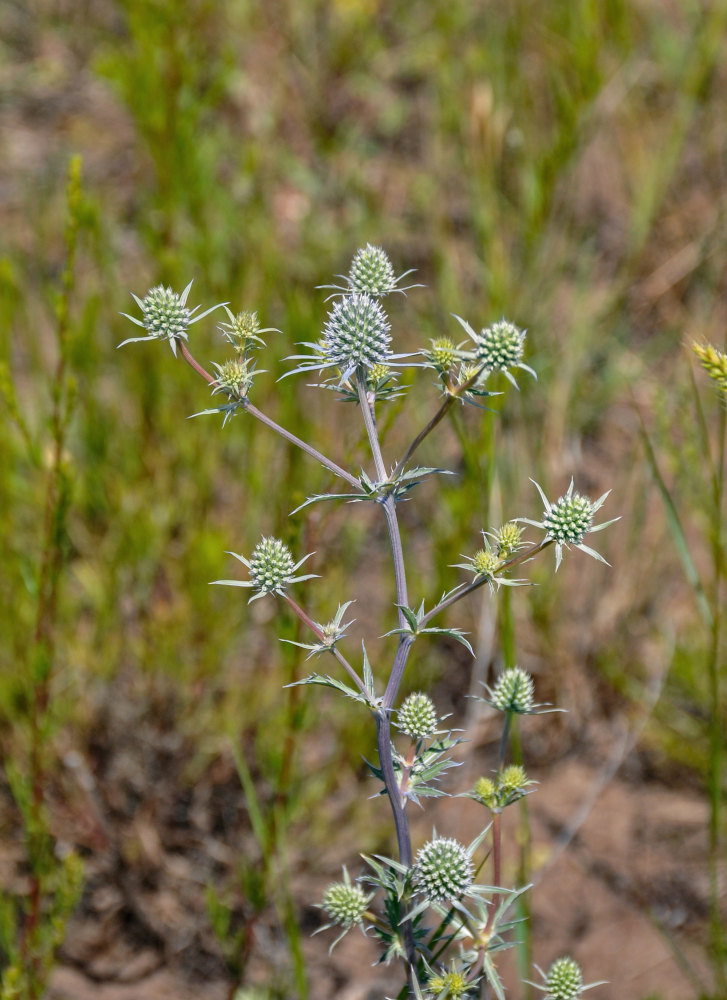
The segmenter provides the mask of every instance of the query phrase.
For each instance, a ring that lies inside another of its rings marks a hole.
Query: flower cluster
[[[535,783],[528,778],[524,768],[520,765],[509,765],[496,774],[496,778],[482,777],[477,780],[472,790],[467,796],[481,803],[493,812],[498,812],[507,806],[519,800],[528,793],[528,787]]]

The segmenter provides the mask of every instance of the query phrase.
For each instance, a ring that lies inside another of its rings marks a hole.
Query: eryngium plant
[[[297,573],[309,556],[297,559],[280,539],[263,536],[248,557],[232,553],[248,571],[250,577],[215,582],[252,591],[251,600],[272,596],[285,602],[311,632],[311,643],[296,643],[311,656],[333,657],[345,678],[313,673],[300,683],[330,687],[359,703],[375,722],[378,764],[368,765],[390,802],[398,857],[365,858],[368,869],[354,882],[347,872],[326,889],[320,906],[340,937],[356,926],[379,942],[381,962],[400,962],[404,981],[398,995],[420,998],[475,997],[486,984],[500,1000],[505,997],[496,965],[497,952],[512,945],[511,905],[529,887],[503,885],[500,813],[534,789],[523,767],[507,761],[511,719],[553,710],[536,702],[533,678],[518,666],[503,673],[481,698],[502,714],[503,724],[497,768],[463,793],[483,806],[490,818],[470,845],[436,833],[414,853],[407,811],[410,801],[447,794],[440,782],[453,765],[452,752],[461,739],[444,727],[430,696],[418,691],[398,702],[411,650],[421,635],[447,635],[471,649],[461,630],[432,624],[444,611],[486,585],[495,596],[501,586],[526,583],[512,576],[514,570],[554,545],[557,566],[571,545],[599,559],[583,538],[607,524],[593,525],[593,517],[607,496],[593,501],[570,487],[552,504],[539,488],[545,509],[539,521],[521,516],[482,531],[484,547],[475,548],[458,566],[470,576],[436,602],[418,594],[418,608],[411,601],[396,504],[422,480],[445,470],[416,466],[415,451],[456,403],[478,405],[475,398],[490,395],[487,383],[492,373],[504,374],[515,385],[513,370],[536,374],[524,362],[526,333],[503,318],[476,331],[467,321],[454,316],[472,340],[466,348],[445,337],[421,348],[411,366],[436,372],[440,406],[397,461],[384,459],[377,430],[376,407],[404,390],[393,382],[392,367],[404,367],[411,355],[393,352],[391,326],[380,300],[388,294],[405,291],[391,263],[383,249],[369,245],[357,252],[343,285],[329,285],[334,302],[317,342],[304,344],[310,352],[293,358],[300,365],[288,374],[318,372],[319,385],[358,405],[371,449],[372,469],[351,472],[271,419],[249,400],[255,369],[251,352],[265,346],[256,312],[228,312],[219,329],[235,356],[215,364],[215,376],[198,363],[188,347],[189,326],[199,318],[185,307],[189,286],[179,295],[159,286],[137,301],[148,340],[166,340],[226,402],[202,412],[223,415],[223,425],[238,412],[258,420],[319,462],[345,486],[308,499],[299,509],[324,500],[374,503],[381,509],[388,528],[396,595],[389,634],[398,637],[389,670],[374,676],[364,643],[361,664],[354,663],[341,649],[351,622],[342,621],[352,601],[345,601],[325,625],[294,600],[289,590],[312,576]],[[552,966],[541,986],[553,1000],[570,1000],[584,992],[582,973],[573,959],[564,957]],[[490,884],[477,880],[488,855],[492,857]],[[540,531],[540,538],[524,539],[523,522]]]

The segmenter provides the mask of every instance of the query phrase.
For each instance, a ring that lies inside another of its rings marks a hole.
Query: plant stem
[[[467,596],[489,582],[486,576],[473,581],[469,584],[463,584],[458,587],[423,616],[420,625],[423,628],[430,622],[432,618],[463,598]],[[534,543],[501,564],[497,571],[502,572],[512,568],[517,565],[534,557],[553,543],[553,539],[547,538],[539,542]]]
[[[316,622],[313,621],[310,617],[286,592],[282,596],[291,609],[299,618],[314,634],[320,641],[325,641],[325,634]],[[345,657],[344,657],[335,646],[329,649],[332,654],[346,671],[351,679],[357,686],[368,702],[370,702],[370,697],[363,682],[355,670]]]
[[[360,484],[358,480],[336,463],[329,459],[312,446],[295,435],[263,413],[248,400],[244,400],[242,404],[245,411],[288,441],[296,446],[337,476],[343,479],[355,489],[360,491]],[[178,341],[182,356],[193,369],[210,384],[215,383],[215,378],[200,365],[192,355],[185,341]]]

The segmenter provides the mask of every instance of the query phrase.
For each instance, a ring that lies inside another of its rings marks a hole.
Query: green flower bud
[[[583,982],[581,970],[578,964],[571,957],[563,957],[553,962],[546,976],[545,983],[548,995],[547,1000],[576,1000],[581,994],[583,987]]]
[[[478,779],[474,786],[472,794],[484,805],[491,810],[497,809],[499,805],[497,793],[497,787],[492,779],[483,776]]]
[[[418,852],[414,872],[414,884],[430,901],[441,901],[459,899],[472,884],[473,870],[470,858],[465,848],[457,840],[449,838],[437,838],[430,841]]]
[[[499,711],[523,714],[531,712],[534,706],[534,683],[532,677],[525,671],[517,666],[504,671],[497,681],[492,693],[491,702]]]
[[[494,534],[500,556],[509,556],[521,546],[521,538],[523,531],[522,527],[514,522],[508,522],[498,529]]]
[[[472,558],[472,566],[477,576],[489,579],[493,576],[499,566],[500,560],[499,556],[492,551],[485,548],[478,551]]]
[[[382,248],[367,244],[366,248],[361,248],[355,253],[348,276],[348,281],[351,291],[355,293],[366,293],[371,296],[378,297],[383,296],[395,290],[397,281],[390,259]]]
[[[456,358],[456,346],[452,340],[448,338],[440,338],[431,342],[431,349],[427,354],[428,359],[441,374],[446,375],[453,368]]]
[[[217,373],[217,377],[214,382],[214,392],[224,392],[229,398],[241,400],[246,398],[254,377],[254,372],[246,359],[239,357],[228,361],[220,365],[214,364]]]
[[[367,376],[367,382],[370,387],[375,388],[377,384],[392,376],[392,370],[385,364],[376,364],[369,369]]]
[[[727,354],[719,351],[711,344],[701,345],[695,342],[690,346],[710,378],[715,382],[719,390],[723,393],[727,393]]]
[[[409,694],[399,709],[396,725],[399,731],[409,736],[414,740],[426,739],[434,734],[436,730],[438,719],[434,704],[429,696],[420,692]]]

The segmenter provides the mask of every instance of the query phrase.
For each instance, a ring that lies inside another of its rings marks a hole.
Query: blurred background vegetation
[[[286,928],[295,995],[312,995],[294,926],[316,922],[280,870],[309,874],[312,886],[363,850],[389,850],[388,816],[359,781],[373,737],[356,710],[318,693],[281,690],[304,670],[296,650],[273,637],[303,638],[283,612],[274,624],[272,600],[251,606],[208,581],[233,575],[226,549],[248,553],[262,533],[284,536],[296,553],[317,550],[305,606],[325,621],[341,600],[358,598],[353,643],[391,628],[386,537],[376,511],[321,508],[288,518],[305,496],[328,488],[331,478],[246,417],[185,419],[210,404],[204,383],[156,343],[115,349],[134,330],[119,314],[159,281],[180,290],[194,277],[190,303],[258,310],[263,326],[273,326],[253,396],[256,405],[345,464],[365,460],[355,410],[293,378],[275,386],[297,341],[317,340],[325,317],[323,285],[368,241],[386,247],[399,272],[413,266],[425,287],[390,305],[399,350],[415,350],[439,335],[459,339],[453,311],[479,328],[504,315],[528,330],[528,359],[540,378],[494,400],[495,414],[463,409],[421,452],[424,460],[456,469],[457,478],[423,487],[401,515],[416,599],[437,597],[459,578],[450,565],[479,545],[479,531],[511,516],[539,516],[532,476],[555,498],[571,479],[590,496],[613,488],[605,513],[623,520],[598,540],[612,572],[574,554],[554,579],[549,565],[532,566],[537,586],[493,603],[486,595],[457,614],[479,648],[474,668],[460,649],[434,644],[416,650],[409,687],[432,685],[442,711],[471,712],[463,698],[474,682],[514,655],[537,676],[539,695],[572,710],[537,743],[538,764],[556,763],[622,724],[634,735],[626,752],[634,784],[660,781],[721,802],[725,789],[714,781],[715,732],[727,721],[726,700],[709,689],[707,663],[719,661],[720,642],[706,624],[662,499],[672,499],[695,572],[711,578],[715,509],[702,444],[720,445],[720,402],[701,384],[702,422],[694,416],[695,373],[684,345],[694,339],[723,347],[726,306],[725,186],[727,2],[364,0],[29,0],[5,0],[0,28],[0,357],[40,452],[32,458],[7,406],[0,441],[0,739],[9,758],[27,753],[28,657],[39,563],[56,353],[54,307],[65,264],[65,186],[71,154],[82,156],[83,186],[75,283],[70,304],[68,363],[78,396],[64,452],[70,489],[55,640],[49,800],[56,837],[88,855],[91,888],[109,878],[92,864],[108,848],[129,868],[168,844],[208,809],[206,834],[228,847],[211,859],[200,839],[194,879],[235,891],[229,905],[213,892],[207,905],[224,938],[235,920],[241,937],[227,949],[230,981],[242,982],[275,883],[276,924]],[[382,417],[392,458],[431,414],[438,397],[430,376],[412,371],[402,381],[417,388]],[[193,351],[203,364],[225,357],[212,317],[192,329]],[[18,846],[19,822],[9,807],[0,823],[0,839]],[[614,954],[586,978],[617,978]],[[390,653],[390,639],[369,645],[374,664]],[[692,969],[691,996],[708,989]]]

